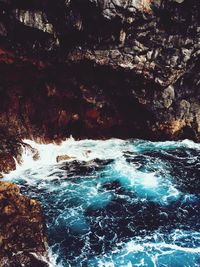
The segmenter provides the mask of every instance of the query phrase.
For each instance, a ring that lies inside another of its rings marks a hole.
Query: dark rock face
[[[16,169],[16,162],[20,163],[23,150],[22,147],[22,143],[19,138],[17,133],[16,130],[12,129],[14,136],[10,135],[8,131],[4,131],[8,129],[3,128],[5,129],[1,129],[0,136],[0,178],[2,177],[2,173],[8,173],[11,171]]]
[[[0,41],[0,129],[8,131],[12,135],[18,133],[20,137],[37,138],[47,141],[63,138],[71,134],[77,138],[132,137],[155,139],[171,139],[188,138],[200,141],[200,67],[199,63],[200,47],[200,2],[196,0],[111,0],[72,0],[44,1],[0,0]]]
[[[9,173],[11,170],[15,170],[16,166],[15,160],[14,159],[12,155],[10,154],[5,154],[7,153],[3,154],[4,153],[0,154],[0,174],[1,172],[5,173]]]
[[[46,239],[44,232],[43,221],[42,217],[41,208],[39,204],[36,200],[32,200],[26,197],[21,195],[19,188],[15,185],[10,183],[4,182],[0,182],[0,266],[5,267],[16,267],[20,266],[35,267],[35,266],[42,267],[48,267],[47,260]]]

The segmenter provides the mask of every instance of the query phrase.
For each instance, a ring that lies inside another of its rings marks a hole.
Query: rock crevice
[[[77,138],[86,138],[131,137],[159,140],[189,138],[196,141],[200,141],[200,108],[199,75],[200,37],[200,2],[196,0],[174,1],[163,0],[139,1],[109,0],[42,1],[35,0],[30,2],[19,0],[12,1],[0,0],[0,17],[0,69],[1,73],[0,82],[0,129],[9,132],[9,135],[15,136],[17,131],[19,138],[34,138],[48,141],[67,137],[71,134]]]

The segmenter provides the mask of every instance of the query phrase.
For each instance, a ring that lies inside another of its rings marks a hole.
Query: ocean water
[[[77,141],[71,138],[65,141],[59,146],[55,144],[43,145],[28,140],[24,141],[38,150],[41,158],[37,161],[32,160],[32,152],[28,149],[24,150],[22,166],[17,166],[17,170],[6,176],[5,179],[19,184],[23,193],[40,201],[43,208],[49,241],[49,250],[51,257],[51,266],[71,267],[129,267],[133,266],[162,267],[191,267],[200,266],[200,145],[188,140],[177,142],[152,142],[140,140],[126,140],[112,139],[104,141],[87,140]],[[68,154],[72,159],[64,162],[56,163],[56,156]]]

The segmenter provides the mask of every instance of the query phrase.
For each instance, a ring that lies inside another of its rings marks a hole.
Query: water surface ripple
[[[88,266],[111,267],[150,266],[165,267],[191,267],[200,266],[200,149],[200,145],[187,140],[180,142],[151,142],[140,140],[130,140],[126,141],[115,139],[104,141],[95,141],[89,140],[79,141],[69,140],[63,143],[60,147],[55,145],[37,145],[30,141],[31,145],[36,147],[40,153],[40,161],[30,163],[29,154],[25,153],[23,166],[5,178],[19,184],[23,193],[39,200],[42,204],[46,221],[50,247],[55,266],[72,267]],[[56,163],[55,159],[58,154],[67,154],[76,158],[66,162]]]

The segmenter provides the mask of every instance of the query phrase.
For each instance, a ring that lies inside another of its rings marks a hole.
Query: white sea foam
[[[181,194],[176,188],[173,184],[171,178],[169,174],[167,174],[163,177],[157,172],[144,172],[137,170],[133,163],[131,166],[124,157],[119,157],[121,158],[116,159],[113,168],[113,175],[117,177],[121,184],[126,188],[134,191],[136,195],[142,198],[151,200],[157,202],[161,203],[162,205],[166,205],[170,202],[175,200],[179,198]],[[165,166],[157,166],[158,171]]]
[[[150,151],[169,150],[179,148],[188,148],[193,149],[200,150],[200,143],[196,143],[193,141],[186,139],[185,140],[179,141],[168,141],[156,142],[137,140],[139,141],[134,142],[135,146],[134,145],[133,151],[137,152]]]
[[[119,139],[111,139],[106,141],[100,140],[85,140],[75,141],[72,137],[65,140],[59,145],[54,143],[48,144],[39,144],[33,141],[29,140],[23,140],[24,143],[27,144],[39,152],[39,159],[34,161],[33,157],[33,153],[30,147],[23,147],[22,164],[17,164],[17,170],[31,169],[37,167],[48,165],[57,164],[56,160],[57,156],[63,155],[67,155],[73,159],[70,160],[76,159],[80,161],[90,161],[97,158],[100,159],[105,159],[116,158],[122,156],[123,149],[127,142]]]
[[[48,248],[48,253],[49,261],[48,263],[49,267],[63,267],[62,263],[57,263],[58,255],[57,255],[54,253],[53,252],[51,248]]]
[[[21,170],[37,168],[50,165],[57,164],[56,160],[57,156],[63,155],[67,155],[73,159],[70,160],[76,159],[80,161],[90,161],[98,158],[103,160],[108,159],[115,159],[123,157],[123,152],[126,151],[138,153],[145,151],[162,150],[168,150],[183,147],[189,148],[200,149],[200,144],[195,143],[189,140],[185,140],[177,142],[173,141],[159,142],[154,142],[137,140],[127,141],[119,139],[99,140],[83,140],[77,141],[72,137],[67,139],[60,144],[50,143],[52,144],[39,144],[34,141],[30,140],[23,140],[24,143],[27,144],[38,151],[39,155],[39,159],[34,161],[33,157],[33,153],[30,147],[27,146],[23,147],[22,164],[17,163],[17,167],[16,171],[21,171]],[[154,183],[152,180],[152,184]]]
[[[103,140],[87,140],[75,141],[72,137],[64,141],[59,145],[54,143],[50,144],[39,144],[33,141],[28,140],[24,140],[24,143],[28,144],[28,147],[23,148],[22,163],[20,166],[18,163],[16,171],[12,172],[11,174],[5,175],[5,179],[11,179],[22,174],[24,178],[30,185],[35,183],[39,179],[52,179],[56,177],[58,172],[64,172],[58,167],[60,166],[56,161],[57,156],[66,155],[73,158],[69,161],[75,160],[89,162],[95,159],[114,159],[115,161],[113,165],[113,177],[117,176],[121,184],[127,188],[135,190],[140,197],[149,197],[156,201],[161,201],[166,204],[171,200],[177,199],[179,197],[180,193],[170,181],[170,177],[167,179],[160,176],[156,171],[152,172],[144,172],[137,170],[137,166],[133,164],[130,165],[126,160],[123,153],[127,151],[132,153],[132,157],[141,150],[148,149],[152,150],[156,148],[165,149],[187,144],[196,146],[196,144],[187,140],[180,142],[152,142],[136,140],[137,141],[115,139]],[[39,152],[39,159],[34,161],[32,152],[30,146]],[[165,166],[161,166],[161,162],[155,163],[155,167],[157,164],[157,170],[165,169]],[[89,193],[94,194],[94,190]],[[51,173],[55,173],[54,177]]]
[[[171,267],[180,266],[198,266],[198,264],[193,261],[193,258],[198,257],[200,251],[200,247],[188,247],[185,243],[185,238],[189,238],[195,235],[200,238],[200,234],[197,232],[187,232],[178,229],[168,236],[169,242],[165,241],[162,234],[156,233],[154,237],[150,236],[146,236],[142,239],[140,236],[136,237],[132,240],[124,244],[122,243],[117,244],[115,249],[107,254],[100,257],[95,257],[91,260],[90,265],[91,267],[96,266],[106,266],[110,267],[112,266],[117,267],[136,266],[140,267],[145,266],[152,266],[156,267],[161,266]],[[183,239],[181,243],[180,241],[181,237]],[[187,255],[194,255],[190,257]]]
[[[29,140],[23,141],[39,152],[39,159],[35,161],[33,158],[33,153],[29,146],[23,149],[22,164],[17,166],[17,170],[4,176],[6,180],[15,180],[19,183],[26,181],[26,184],[42,191],[46,190],[47,194],[55,195],[55,205],[56,207],[58,198],[69,203],[71,195],[79,202],[73,202],[71,207],[59,211],[60,215],[55,218],[55,224],[63,222],[74,231],[78,231],[84,234],[88,231],[88,227],[87,223],[84,219],[84,212],[88,207],[99,208],[105,207],[112,199],[115,190],[102,191],[102,185],[118,180],[124,189],[134,194],[128,196],[122,195],[118,195],[119,198],[125,197],[129,198],[132,197],[132,201],[143,200],[148,200],[158,202],[162,206],[167,205],[183,196],[181,192],[177,189],[171,176],[162,160],[149,161],[148,155],[145,159],[144,169],[140,169],[136,163],[128,162],[125,156],[126,152],[130,153],[132,159],[137,155],[147,152],[163,150],[166,151],[181,148],[193,148],[199,151],[200,145],[188,140],[177,142],[151,142],[139,140],[132,140],[126,141],[118,139],[112,139],[104,141],[94,140],[86,140],[76,141],[72,138],[70,138],[60,144],[39,144]],[[116,267],[143,266],[182,266],[180,265],[166,265],[167,263],[160,259],[165,256],[170,263],[171,255],[176,253],[178,259],[182,260],[182,254],[188,266],[192,267],[193,260],[187,258],[186,254],[194,254],[194,257],[200,253],[200,247],[186,246],[182,241],[176,242],[181,236],[186,240],[190,240],[196,233],[184,233],[178,230],[173,233],[169,243],[159,234],[155,234],[153,241],[152,236],[141,238],[136,238],[124,244],[120,244],[109,254],[94,258],[88,266]],[[72,180],[66,179],[68,174],[67,171],[60,168],[61,164],[56,162],[56,158],[61,155],[67,155],[74,158],[78,161],[83,161],[89,164],[91,160],[98,159],[103,160],[110,159],[114,159],[114,162],[109,164],[108,168],[102,172],[98,178],[98,174],[84,177],[77,183],[72,182],[78,177],[74,176]],[[57,264],[57,257],[50,248],[50,267],[62,267],[62,264]],[[184,194],[185,201],[191,200],[192,196]],[[153,166],[153,171],[149,170],[148,165]],[[199,237],[199,233],[195,237],[196,241]],[[50,182],[57,179],[57,183]],[[161,260],[161,265],[157,264]]]

